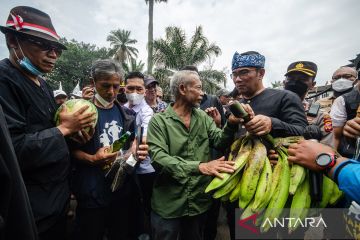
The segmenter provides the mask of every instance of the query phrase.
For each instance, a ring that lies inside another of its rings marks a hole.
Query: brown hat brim
[[[48,41],[49,41],[60,48],[64,50],[67,50],[66,46],[61,43],[57,40],[46,34],[44,34],[40,32],[29,30],[23,29],[25,30],[19,31],[15,30],[15,29],[10,27],[0,26],[0,31],[5,34],[8,33],[10,33],[21,36],[26,37],[30,36],[42,39]]]

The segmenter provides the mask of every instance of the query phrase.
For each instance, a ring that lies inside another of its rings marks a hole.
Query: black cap
[[[145,85],[146,89],[150,84],[155,83],[158,85],[159,83],[154,77],[150,76],[146,76],[144,80]]]
[[[314,77],[316,76],[317,72],[317,66],[315,63],[308,61],[299,61],[291,63],[288,67],[287,72],[285,75],[286,77],[289,73],[294,72],[300,72],[304,73],[309,76]]]

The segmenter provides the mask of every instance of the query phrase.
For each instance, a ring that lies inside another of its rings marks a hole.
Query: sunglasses
[[[58,57],[61,56],[63,50],[57,46],[53,44],[46,42],[45,42],[30,38],[29,38],[24,39],[24,40],[34,45],[40,49],[41,51],[45,51],[49,52],[50,51],[54,51]]]

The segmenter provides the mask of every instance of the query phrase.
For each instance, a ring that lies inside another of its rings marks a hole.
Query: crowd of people
[[[170,89],[173,99],[168,103],[164,102],[162,90],[154,77],[138,72],[131,72],[126,75],[117,61],[110,59],[99,59],[92,64],[88,84],[72,98],[82,98],[91,102],[96,106],[98,114],[95,127],[95,113],[87,113],[87,105],[72,113],[63,107],[59,115],[59,125],[54,124],[54,115],[60,105],[67,101],[68,97],[61,87],[53,92],[43,75],[52,71],[61,54],[67,48],[60,41],[49,15],[37,9],[22,6],[11,9],[5,26],[0,26],[0,30],[5,34],[9,57],[0,61],[0,141],[1,145],[0,164],[1,191],[0,200],[0,239],[68,239],[67,227],[70,195],[77,201],[73,231],[69,234],[71,239],[152,239],[156,240],[189,239],[215,239],[217,223],[221,203],[203,191],[213,177],[220,177],[223,172],[234,173],[234,162],[225,159],[233,140],[247,133],[256,136],[270,134],[275,137],[302,136],[306,139],[289,146],[289,161],[303,166],[313,171],[323,172],[334,180],[345,194],[347,200],[339,207],[348,208],[360,202],[360,165],[358,161],[360,126],[360,86],[356,69],[349,67],[341,67],[334,72],[331,83],[332,96],[315,102],[307,99],[308,92],[316,85],[317,65],[310,61],[298,61],[290,64],[285,73],[284,89],[265,88],[263,81],[265,73],[265,56],[255,51],[234,54],[232,59],[231,76],[236,88],[231,92],[221,88],[214,96],[203,92],[201,79],[196,66],[185,66],[171,77]],[[114,178],[107,174],[121,154],[110,150],[112,144],[128,131],[132,135],[122,148],[135,160],[132,170],[128,168],[122,183],[112,188]],[[230,101],[239,101],[251,117],[248,123],[234,116],[229,109]],[[225,204],[231,238],[235,239],[235,204]],[[276,161],[277,155],[269,148],[269,159]]]

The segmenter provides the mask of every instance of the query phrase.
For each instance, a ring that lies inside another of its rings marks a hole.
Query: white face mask
[[[334,91],[339,92],[344,92],[352,88],[353,88],[353,86],[354,82],[350,80],[342,78],[339,79],[332,83],[332,87]]]
[[[126,97],[131,104],[133,105],[137,105],[141,103],[144,98],[144,95],[143,94],[133,93],[129,93],[131,94],[126,93]]]

